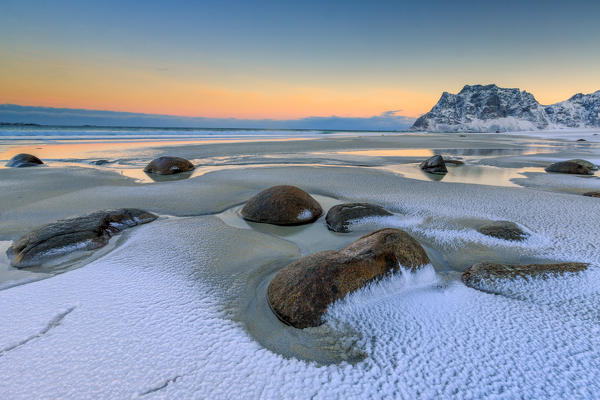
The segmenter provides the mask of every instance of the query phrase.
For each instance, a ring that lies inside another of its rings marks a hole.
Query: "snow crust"
[[[341,199],[376,202],[389,210],[416,218],[415,225],[405,229],[428,240],[439,252],[459,252],[495,249],[552,259],[595,263],[592,270],[569,278],[553,277],[532,281],[502,281],[494,295],[466,287],[451,274],[437,273],[430,266],[415,274],[403,272],[354,293],[330,308],[326,318],[333,328],[353,333],[367,357],[362,362],[325,365],[284,357],[261,347],[241,325],[232,319],[230,299],[253,271],[250,266],[297,255],[297,248],[290,243],[252,230],[231,228],[213,217],[168,218],[135,228],[121,246],[83,268],[48,279],[0,291],[0,398],[15,399],[96,398],[265,398],[363,399],[367,398],[548,399],[594,399],[600,389],[600,281],[596,265],[600,262],[597,241],[600,223],[596,200],[572,195],[531,190],[414,181],[383,173],[347,168],[331,168],[320,174],[319,188]],[[217,174],[223,179],[266,187],[286,174],[286,181],[315,193],[313,168],[274,169]],[[516,221],[533,235],[521,244],[489,238],[469,228],[469,218]],[[383,226],[394,221],[378,221]]]
[[[307,209],[306,209],[299,213],[299,215],[297,217],[298,220],[303,221],[312,219],[313,215],[311,211]]]

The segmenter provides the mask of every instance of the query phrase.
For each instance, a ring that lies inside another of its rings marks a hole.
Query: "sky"
[[[313,118],[347,118],[353,121],[389,116],[413,119],[430,110],[443,91],[457,92],[466,84],[495,83],[503,87],[518,87],[532,93],[543,105],[563,100],[578,92],[589,93],[600,89],[600,30],[598,1],[418,1],[174,1],[53,1],[1,0],[0,5],[0,104],[116,111],[220,119],[259,120],[302,120]]]

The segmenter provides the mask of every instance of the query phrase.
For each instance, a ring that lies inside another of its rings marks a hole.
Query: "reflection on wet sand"
[[[423,171],[419,168],[417,164],[398,164],[381,167],[385,170],[400,174],[407,178],[422,180],[444,181],[445,182],[478,184],[495,186],[516,187],[521,187],[512,181],[513,178],[523,178],[523,173],[530,172],[544,172],[543,168],[534,167],[518,168],[502,168],[490,166],[474,165],[453,166],[448,163],[448,173],[444,175],[430,174]]]

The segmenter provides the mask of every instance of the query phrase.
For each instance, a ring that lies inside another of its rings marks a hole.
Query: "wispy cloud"
[[[348,130],[398,130],[407,128],[414,122],[414,118],[406,117],[398,114],[403,110],[391,110],[375,116],[367,117],[344,117],[340,116],[318,117],[310,117],[286,120],[266,119],[209,118],[201,117],[186,117],[170,115],[135,113],[110,111],[26,106],[6,104],[0,106],[0,122],[19,123],[33,123],[47,125],[87,125],[112,126],[165,127],[231,128],[299,129]]]

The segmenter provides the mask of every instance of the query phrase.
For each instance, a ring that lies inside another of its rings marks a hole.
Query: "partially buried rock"
[[[91,161],[90,164],[99,166],[107,164],[111,163],[109,162],[111,161],[104,159],[99,159],[101,160]]]
[[[420,164],[420,168],[426,172],[434,174],[446,174],[448,171],[445,164],[443,157],[440,155],[436,155],[424,161]]]
[[[38,166],[44,164],[38,157],[28,154],[21,153],[16,155],[10,159],[6,165],[8,167],[13,167],[17,168],[28,167]]]
[[[588,161],[579,159],[573,159],[552,164],[544,170],[548,172],[553,172],[570,174],[589,175],[593,174],[593,171],[599,167]]]
[[[337,232],[345,233],[350,231],[350,223],[354,220],[371,217],[384,216],[391,216],[392,214],[380,206],[367,203],[347,203],[333,206],[328,212],[326,216],[326,221],[328,229]]]
[[[501,239],[515,241],[521,241],[527,238],[529,235],[521,230],[518,225],[512,222],[508,221],[495,221],[484,225],[477,229],[479,233]]]
[[[13,243],[11,247],[7,250],[7,254],[13,266],[19,268],[36,266],[55,258],[77,250],[91,250],[105,246],[113,235],[133,226],[150,222],[156,219],[157,215],[141,210],[133,209],[110,210],[98,211],[88,215],[61,220],[45,225],[30,232]]]
[[[152,173],[162,175],[169,175],[184,172],[190,171],[194,169],[194,165],[189,161],[183,158],[177,157],[166,156],[162,156],[152,161],[144,168],[144,172],[148,173]]]
[[[462,275],[462,281],[468,286],[477,289],[487,291],[489,287],[500,280],[506,279],[525,278],[554,274],[575,273],[585,270],[589,264],[579,263],[565,262],[567,263],[541,264],[518,265],[485,263],[478,263],[466,269]]]
[[[600,198],[600,192],[596,191],[592,191],[594,192],[589,192],[583,193],[583,196],[592,197]]]
[[[404,231],[389,228],[376,231],[362,237],[348,246],[338,251],[322,251],[302,258],[279,271],[269,284],[267,296],[270,305],[275,314],[284,322],[301,329],[322,324],[322,317],[331,303],[364,286],[371,281],[384,277],[388,273],[398,270],[400,266],[414,270],[429,263],[429,258],[420,244]]]
[[[464,161],[456,159],[444,159],[445,164],[462,165],[464,165]]]
[[[311,196],[301,189],[294,186],[281,185],[269,188],[262,191],[250,199],[248,201],[241,211],[242,217],[245,219],[253,222],[266,223],[278,225],[298,225],[312,222],[319,218],[323,212],[322,208],[318,202]]]

